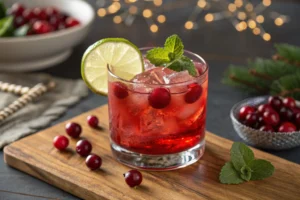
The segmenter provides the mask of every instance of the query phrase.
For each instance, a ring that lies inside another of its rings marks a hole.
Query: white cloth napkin
[[[56,88],[46,93],[35,101],[29,104],[6,119],[2,122],[0,122],[0,149],[6,145],[23,137],[36,132],[50,124],[54,120],[64,113],[69,107],[77,102],[82,98],[88,95],[88,90],[83,81],[81,80],[75,80],[52,77],[46,74],[0,74],[0,81],[31,87],[42,82],[46,82],[50,79],[55,81],[56,85]],[[0,109],[4,108],[19,97],[17,95],[0,91]]]

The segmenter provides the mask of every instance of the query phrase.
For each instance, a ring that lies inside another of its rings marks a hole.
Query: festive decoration
[[[148,25],[151,32],[155,33],[159,31],[159,26],[166,22],[167,19],[164,13],[177,9],[194,6],[194,9],[183,26],[188,30],[198,29],[201,25],[225,19],[229,20],[237,31],[241,32],[250,29],[254,35],[258,35],[262,37],[263,40],[267,41],[271,40],[271,35],[264,29],[263,24],[269,19],[273,20],[276,26],[281,26],[290,20],[288,16],[275,12],[265,12],[271,4],[271,0],[263,0],[259,3],[255,5],[247,0],[236,0],[232,1],[224,0],[187,0],[183,1],[153,0],[116,0],[112,1],[102,0],[97,0],[97,5],[100,7],[97,12],[99,17],[104,17],[108,15],[114,15],[113,20],[115,24],[123,23],[129,26],[133,23],[137,16],[142,16]],[[218,12],[212,12],[212,10],[218,10]]]
[[[249,62],[247,67],[231,65],[226,72],[224,77],[223,82],[228,85],[240,88],[246,91],[263,94],[269,94],[283,96],[290,96],[296,98],[294,99],[300,100],[300,48],[298,47],[286,44],[276,44],[275,47],[278,53],[273,56],[273,60],[269,59],[265,59],[259,58],[251,62]]]

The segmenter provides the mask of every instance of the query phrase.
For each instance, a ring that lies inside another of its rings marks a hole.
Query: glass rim
[[[127,80],[123,78],[118,76],[111,71],[110,66],[111,65],[107,65],[107,69],[109,74],[115,78],[122,81],[123,82],[130,84],[140,84],[152,86],[169,86],[180,85],[188,83],[192,83],[196,80],[200,80],[207,75],[208,69],[209,69],[208,65],[204,59],[199,55],[188,50],[185,50],[184,48],[184,53],[187,53],[198,58],[205,66],[205,69],[202,74],[195,77],[195,79],[195,80],[182,81],[182,82],[171,83],[165,84],[152,84],[140,82],[134,82],[130,80]],[[148,50],[156,47],[143,47],[138,49],[141,51]]]

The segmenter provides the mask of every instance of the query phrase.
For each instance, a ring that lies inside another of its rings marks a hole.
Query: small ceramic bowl
[[[4,71],[15,72],[36,70],[50,67],[65,60],[71,53],[73,47],[81,42],[86,37],[88,32],[95,17],[95,11],[88,3],[82,0],[4,0],[4,4],[9,8],[13,3],[17,2],[21,3],[28,8],[53,6],[79,20],[81,24],[78,26],[46,34],[21,37],[10,37],[0,38],[0,71]]]
[[[260,148],[274,150],[281,150],[288,149],[300,146],[300,131],[286,133],[278,132],[269,132],[257,130],[247,126],[238,121],[239,112],[240,108],[246,105],[253,106],[257,106],[261,104],[267,103],[268,96],[259,96],[261,97],[256,97],[243,100],[243,101],[239,102],[232,107],[230,115],[234,129],[243,140],[249,144]],[[297,106],[299,106],[299,102],[297,102]]]

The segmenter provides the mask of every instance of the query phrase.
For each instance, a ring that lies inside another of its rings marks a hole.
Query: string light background
[[[264,28],[264,24],[272,22],[278,27],[282,26],[290,20],[289,16],[281,14],[271,10],[272,0],[262,0],[257,3],[253,3],[247,0],[236,0],[232,1],[226,0],[189,0],[181,1],[159,0],[95,0],[98,7],[97,13],[99,17],[105,17],[108,15],[113,15],[113,23],[118,24],[123,23],[128,26],[132,25],[137,17],[143,17],[149,28],[149,31],[155,33],[159,32],[159,27],[163,25],[168,20],[165,14],[167,12],[178,9],[183,9],[187,7],[193,7],[193,10],[185,22],[182,26],[187,30],[191,30],[199,29],[200,25],[211,23],[222,20],[228,20],[238,32],[249,30],[255,35],[259,36],[266,41],[271,41],[271,34]]]

